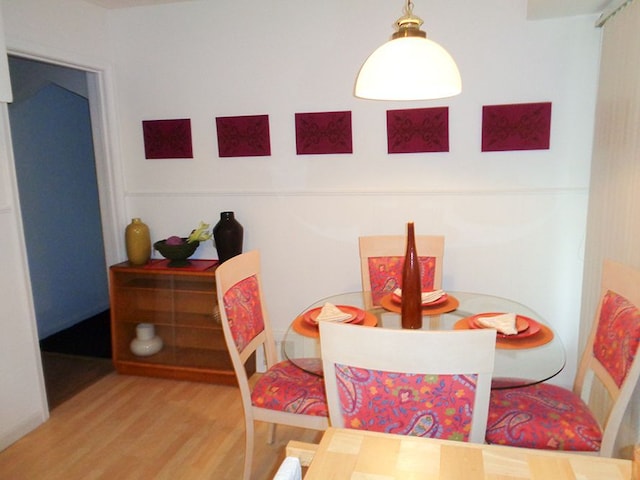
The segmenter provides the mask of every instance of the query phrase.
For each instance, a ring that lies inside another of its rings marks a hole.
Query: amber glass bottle
[[[407,244],[402,278],[401,315],[401,320],[402,328],[409,329],[420,329],[422,325],[421,296],[421,290],[420,267],[415,241],[414,224],[410,222],[407,229]]]

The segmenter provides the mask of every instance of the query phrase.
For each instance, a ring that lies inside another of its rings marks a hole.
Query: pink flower
[[[411,401],[412,396],[412,392],[409,390],[401,390],[399,393],[399,398],[401,403],[405,403],[409,401]]]

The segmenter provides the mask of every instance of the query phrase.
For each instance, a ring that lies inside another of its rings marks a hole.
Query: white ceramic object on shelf
[[[162,349],[163,345],[162,339],[159,336],[155,335],[155,329],[153,324],[147,323],[141,323],[136,326],[136,337],[131,341],[130,348],[133,353],[138,356],[149,356],[158,352]]]

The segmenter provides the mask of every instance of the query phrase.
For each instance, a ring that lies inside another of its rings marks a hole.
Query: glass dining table
[[[565,349],[560,339],[551,328],[535,311],[515,301],[491,295],[463,292],[447,292],[447,300],[431,307],[423,307],[423,330],[445,330],[479,328],[477,318],[500,313],[516,313],[518,320],[519,334],[507,336],[497,333],[495,361],[492,389],[517,388],[549,380],[560,372],[565,366]],[[381,306],[372,306],[370,292],[351,292],[334,295],[317,301],[304,310],[290,325],[283,338],[282,347],[284,357],[303,370],[319,376],[323,375],[318,329],[309,316],[318,311],[327,302],[346,310],[360,313],[356,322],[366,327],[401,328],[399,303],[392,301],[390,295],[382,299]]]

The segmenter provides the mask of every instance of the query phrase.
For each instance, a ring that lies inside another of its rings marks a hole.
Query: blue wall
[[[9,112],[20,199],[36,313],[39,339],[43,338],[109,308],[108,283],[104,252],[88,101],[80,96],[54,84],[49,84],[28,99],[10,105]]]

